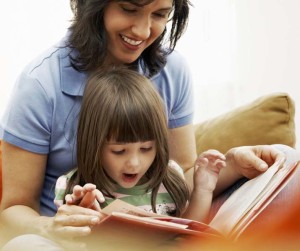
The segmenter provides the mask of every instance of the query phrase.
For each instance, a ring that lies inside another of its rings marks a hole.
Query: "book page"
[[[117,199],[110,203],[109,205],[102,209],[101,213],[103,213],[107,215],[111,215],[114,212],[120,212],[138,216],[149,217],[156,217],[160,216],[159,214],[148,212],[142,209],[125,202],[119,199]]]
[[[209,225],[225,235],[228,236],[234,227],[239,221],[251,208],[256,199],[267,186],[270,182],[281,166],[283,166],[284,158],[273,165],[265,172],[256,177],[246,182],[229,197],[220,208],[215,216],[209,224]],[[272,181],[276,183],[276,179]]]
[[[138,221],[142,222],[155,224],[159,225],[166,226],[181,228],[188,228],[187,221],[176,221],[172,222],[172,217],[165,216],[154,213],[148,212],[142,209],[125,202],[119,199],[116,199],[106,207],[102,209],[102,213],[109,215],[111,215],[129,220]],[[161,216],[164,220],[162,221],[158,220]]]
[[[279,179],[277,181],[272,183],[272,179],[269,185],[268,183],[268,188],[264,191],[262,193],[259,197],[260,200],[255,200],[258,202],[252,205],[254,206],[242,218],[237,224],[234,228],[230,234],[230,238],[236,240],[252,221],[262,212],[279,193],[284,187],[291,179],[296,171],[297,166],[298,167],[299,163],[295,163],[294,165],[290,165],[286,168],[282,168],[277,172],[273,178]]]

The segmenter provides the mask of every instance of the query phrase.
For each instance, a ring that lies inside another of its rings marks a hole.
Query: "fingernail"
[[[95,217],[91,219],[91,223],[93,224],[97,224],[99,222],[99,218],[97,217]]]
[[[89,234],[91,232],[91,228],[89,227],[85,227],[82,229],[82,233],[85,234]]]
[[[266,164],[261,164],[260,166],[260,170],[266,170],[268,167],[268,165]]]

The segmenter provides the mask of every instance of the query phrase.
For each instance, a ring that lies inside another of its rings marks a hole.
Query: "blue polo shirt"
[[[36,153],[47,154],[48,158],[43,189],[41,196],[41,214],[51,216],[55,214],[56,208],[53,202],[55,184],[58,177],[76,167],[76,130],[83,92],[86,84],[87,75],[77,71],[71,67],[68,48],[63,48],[65,37],[61,42],[43,53],[30,63],[25,68],[18,78],[14,87],[9,105],[1,121],[0,132],[0,138],[23,149]],[[165,108],[167,112],[169,129],[179,127],[192,123],[194,107],[191,76],[186,62],[178,52],[175,51],[168,56],[166,66],[156,75],[151,79],[165,102]]]

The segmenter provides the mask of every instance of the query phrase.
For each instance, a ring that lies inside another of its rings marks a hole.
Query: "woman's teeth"
[[[142,43],[142,41],[138,41],[130,39],[129,38],[124,36],[125,35],[121,35],[122,39],[126,42],[131,45],[136,46]]]

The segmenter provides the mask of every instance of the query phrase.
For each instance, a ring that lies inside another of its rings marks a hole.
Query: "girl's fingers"
[[[94,205],[96,198],[96,192],[94,191],[89,192],[91,191],[87,192],[86,192],[84,196],[81,200],[79,204],[79,206],[85,207],[86,208],[90,208]]]
[[[87,183],[82,187],[78,185],[74,186],[72,195],[71,193],[65,196],[65,200],[67,205],[78,205],[85,208],[91,208],[97,211],[101,211],[100,203],[104,203],[105,199],[102,193],[97,189],[96,190],[96,185],[89,183]]]
[[[84,188],[79,185],[75,185],[73,189],[73,193],[71,195],[71,199],[73,204],[78,204],[84,196],[85,192],[84,193]]]
[[[95,190],[96,194],[96,199],[101,203],[105,202],[105,198],[102,193],[103,192],[101,192],[97,189]]]
[[[93,209],[97,211],[101,211],[100,203],[102,203],[106,200],[105,199],[102,193],[97,189],[94,190],[90,192],[86,192],[85,196],[82,199],[79,205],[80,206]]]
[[[86,192],[95,190],[96,189],[96,185],[95,185],[91,183],[88,183],[83,186],[83,191],[87,191]]]
[[[67,194],[65,197],[66,204],[69,205],[74,205],[73,200],[73,198],[71,194]]]
[[[206,158],[210,160],[216,159],[218,158],[222,160],[226,160],[226,159],[225,155],[220,152],[216,150],[208,150],[204,152],[199,155],[199,158],[204,157],[202,158]]]

